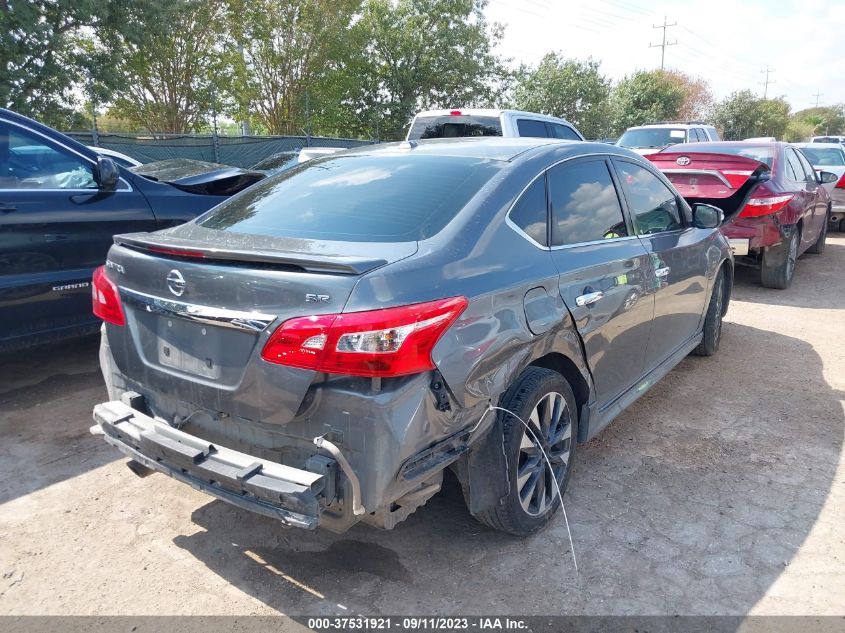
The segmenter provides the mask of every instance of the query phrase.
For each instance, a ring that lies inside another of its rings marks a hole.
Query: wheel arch
[[[549,369],[562,375],[570,385],[576,400],[579,420],[578,433],[578,441],[583,442],[586,438],[588,430],[588,420],[583,419],[583,413],[590,400],[590,384],[577,365],[571,358],[559,352],[551,352],[532,361],[527,367],[539,367]]]

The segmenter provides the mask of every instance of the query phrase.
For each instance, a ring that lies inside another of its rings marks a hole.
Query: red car
[[[760,266],[762,285],[771,288],[787,288],[792,281],[796,259],[804,252],[821,253],[824,248],[831,205],[830,196],[821,184],[837,178],[834,174],[816,171],[798,148],[785,143],[716,142],[685,144],[682,149],[676,146],[646,157],[662,170],[688,202],[710,204],[724,210],[725,219],[721,230],[728,239],[738,261]]]

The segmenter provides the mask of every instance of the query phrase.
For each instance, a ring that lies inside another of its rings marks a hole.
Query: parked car
[[[453,109],[424,111],[417,114],[411,124],[406,140],[491,136],[549,138],[580,141],[585,139],[572,123],[560,118],[535,113],[513,110],[485,109]]]
[[[760,266],[762,285],[771,288],[786,289],[792,282],[796,260],[804,251],[819,254],[824,250],[827,231],[827,218],[831,211],[830,196],[821,184],[836,179],[835,175],[825,172],[818,176],[806,157],[795,146],[784,143],[753,143],[736,142],[702,143],[665,150],[648,158],[665,173],[688,202],[718,205],[725,213],[725,222],[722,228],[736,256],[742,256],[742,262]]]
[[[298,164],[300,151],[297,149],[274,154],[263,159],[251,167],[251,170],[264,172],[265,174],[270,175],[292,168]]]
[[[130,172],[150,181],[165,183],[187,193],[227,197],[252,185],[266,177],[266,172],[245,169],[222,164],[190,159],[179,158],[156,161],[130,168]]]
[[[7,349],[94,331],[99,326],[90,309],[91,275],[95,267],[102,263],[115,233],[154,230],[178,224],[194,217],[225,199],[225,195],[199,195],[162,182],[153,181],[116,164],[114,160],[50,128],[9,111],[0,109],[0,349]]]
[[[828,182],[823,184],[831,198],[831,211],[829,217],[829,229],[837,230],[845,232],[845,148],[842,144],[836,143],[825,144],[821,143],[805,143],[797,145],[808,159],[816,170],[829,172],[837,175],[837,180]]]
[[[669,146],[678,144],[716,141],[720,140],[717,130],[712,125],[708,125],[702,122],[690,121],[692,122],[664,122],[631,127],[626,130],[616,143],[619,147],[626,147],[642,155],[647,155],[656,153]]]
[[[105,265],[94,273],[94,311],[104,320],[101,360],[110,400],[94,407],[95,431],[129,457],[136,472],[155,469],[230,503],[298,527],[342,531],[361,520],[390,529],[439,491],[444,468],[451,467],[462,483],[470,512],[486,525],[522,536],[541,528],[559,507],[555,484],[566,490],[578,441],[590,439],[690,352],[707,356],[716,352],[732,288],[733,258],[719,227],[722,212],[708,205],[688,206],[657,169],[632,152],[609,145],[519,138],[458,140],[365,146],[316,160],[260,182],[195,220],[168,230],[117,236]]]
[[[775,137],[752,137],[750,138],[743,139],[743,142],[762,143],[773,143],[778,141]]]
[[[98,154],[112,159],[116,163],[121,166],[128,168],[138,166],[142,164],[141,162],[125,154],[118,151],[103,147],[89,146]]]
[[[838,143],[842,144],[845,143],[845,136],[839,135],[834,135],[832,136],[815,136],[811,138],[811,143]]]

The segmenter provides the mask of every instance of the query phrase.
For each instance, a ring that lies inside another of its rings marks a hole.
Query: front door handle
[[[16,211],[18,209],[13,205],[12,205],[5,203],[0,203],[0,212],[4,213],[8,213]]]
[[[670,267],[662,267],[664,268],[659,268],[655,270],[655,275],[660,278],[666,277],[669,275],[670,271]]]
[[[575,302],[577,307],[583,307],[591,305],[599,301],[603,296],[603,292],[599,291],[594,291],[576,297]]]

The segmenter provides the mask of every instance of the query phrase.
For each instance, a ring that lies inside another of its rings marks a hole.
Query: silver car
[[[839,143],[826,143],[815,142],[796,144],[817,171],[823,171],[835,174],[838,179],[823,184],[830,194],[832,204],[829,219],[829,229],[839,230],[845,232],[845,147]]]
[[[163,231],[119,236],[93,281],[95,313],[104,320],[101,360],[110,400],[95,407],[96,431],[131,459],[135,471],[157,470],[237,506],[277,518],[285,525],[343,531],[361,520],[390,529],[439,491],[445,467],[451,468],[461,482],[470,512],[486,525],[517,535],[528,535],[546,524],[557,509],[571,473],[577,443],[590,439],[691,352],[709,356],[717,350],[733,281],[733,258],[719,227],[721,211],[705,204],[689,207],[660,172],[631,151],[603,144],[542,139],[468,139],[368,146],[310,161],[262,181],[187,224]]]

